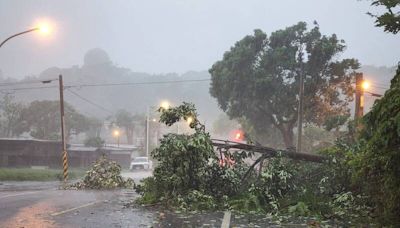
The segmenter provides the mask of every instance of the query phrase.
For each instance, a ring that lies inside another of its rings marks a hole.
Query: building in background
[[[0,139],[0,167],[29,167],[40,166],[52,168],[61,168],[61,143],[58,141],[29,139]],[[67,147],[69,162],[69,166],[74,167],[81,168],[90,166],[97,158],[104,154],[111,160],[114,160],[124,168],[128,168],[133,157],[139,156],[139,148],[132,145],[125,145],[118,147],[114,145],[109,145],[100,148],[92,147],[87,147],[82,144],[68,144]]]

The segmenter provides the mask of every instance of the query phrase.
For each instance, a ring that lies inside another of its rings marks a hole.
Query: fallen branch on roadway
[[[283,150],[277,150],[272,148],[256,145],[247,144],[236,142],[224,140],[214,139],[212,139],[213,144],[215,147],[222,148],[227,150],[232,149],[236,149],[261,153],[262,154],[267,156],[265,157],[274,157],[279,155],[279,152],[281,156],[296,160],[300,160],[312,162],[322,163],[326,161],[326,157],[319,155],[304,153],[298,153],[293,151]]]

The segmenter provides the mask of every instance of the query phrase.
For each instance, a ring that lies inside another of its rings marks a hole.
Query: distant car
[[[151,169],[152,167],[152,161],[147,157],[137,157],[132,160],[130,166],[130,170],[139,169]]]

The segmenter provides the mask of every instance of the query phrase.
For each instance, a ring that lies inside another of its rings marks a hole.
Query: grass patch
[[[0,181],[53,181],[62,179],[62,170],[54,169],[42,169],[20,168],[0,168]],[[85,174],[85,170],[74,169],[76,170],[69,170],[69,179],[76,179],[81,177]]]

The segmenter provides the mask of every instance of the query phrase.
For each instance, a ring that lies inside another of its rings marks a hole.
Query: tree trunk
[[[134,144],[133,143],[133,129],[127,128],[124,130],[126,131],[127,143],[130,145]]]
[[[286,148],[290,148],[294,147],[293,140],[294,137],[293,128],[287,126],[283,126],[278,128],[280,131],[282,135],[284,143],[286,147]]]

